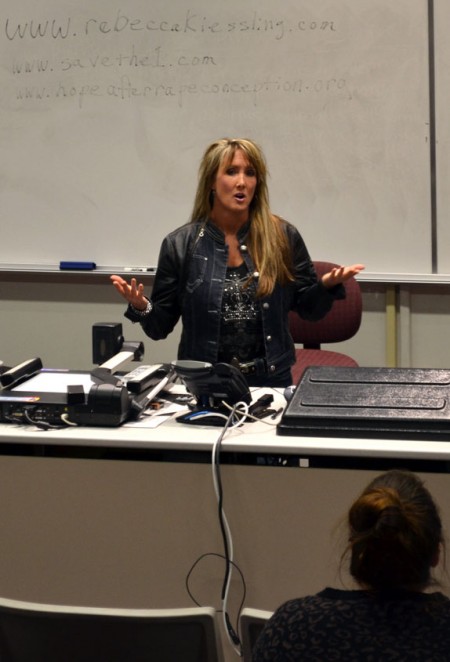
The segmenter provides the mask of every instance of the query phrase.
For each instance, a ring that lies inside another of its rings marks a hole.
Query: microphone
[[[290,385],[284,389],[284,394],[283,392],[284,397],[288,403],[291,400],[296,389],[296,386],[294,385]]]

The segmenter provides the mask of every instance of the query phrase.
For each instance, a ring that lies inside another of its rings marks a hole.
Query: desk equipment
[[[109,369],[113,373],[121,364],[130,359],[134,361],[141,361],[144,354],[144,344],[140,341],[125,341],[122,332],[122,323],[95,323],[92,328],[92,357],[93,363]]]
[[[127,373],[120,373],[119,369],[128,361],[141,361],[144,354],[144,344],[140,341],[124,341],[121,323],[95,323],[92,329],[93,364],[99,364],[90,372],[53,369],[45,370],[40,358],[30,359],[0,374],[0,422],[29,423],[45,429],[67,425],[118,426],[132,418],[138,418],[156,395],[172,381],[175,375],[173,367],[162,364],[140,366]]]
[[[189,392],[196,398],[200,407],[220,408],[224,402],[232,405],[242,400],[248,404],[252,401],[250,391],[244,376],[236,367],[226,363],[218,363],[214,365],[206,362],[183,360],[172,361],[174,370],[184,383]]]
[[[251,394],[244,376],[237,368],[232,365],[224,363],[211,364],[206,362],[183,360],[172,361],[172,366],[176,375],[180,378],[188,391],[196,398],[196,403],[191,412],[178,418],[180,422],[191,424],[204,424],[223,425],[230,412],[226,405],[232,406],[239,402],[243,402],[247,404],[251,403]]]
[[[131,391],[127,387],[126,375],[114,374],[107,368],[103,368],[103,372],[98,368],[91,372],[84,371],[54,370],[40,369],[27,377],[22,375],[15,381],[0,390],[0,422],[26,423],[45,428],[68,425],[118,426],[131,418],[137,418],[153,397],[169,383],[168,375],[173,373],[170,368],[162,364],[156,364],[151,371],[149,365],[145,375],[145,387],[136,378]],[[7,375],[6,382],[10,383],[10,377],[5,372],[1,379]]]
[[[442,369],[384,368],[356,368],[315,366],[307,369],[294,392],[277,427],[277,435],[337,437],[368,437],[373,438],[450,440],[450,370]]]
[[[154,365],[141,365],[122,376],[121,379],[126,385],[128,391],[134,394],[138,394],[142,393],[155,385],[155,376],[164,367],[163,364],[156,364]]]
[[[110,384],[96,384],[89,372],[62,370],[48,370],[42,369],[28,378],[7,388],[0,389],[0,422],[26,423],[46,427],[65,425],[64,418],[76,424],[87,424],[88,420],[91,424],[102,425],[120,425],[129,415],[131,407],[131,399],[125,386],[117,386]],[[90,413],[84,421],[83,412]]]
[[[11,387],[21,382],[38,373],[42,367],[42,362],[40,358],[33,358],[7,370],[0,377],[0,385],[3,387]]]

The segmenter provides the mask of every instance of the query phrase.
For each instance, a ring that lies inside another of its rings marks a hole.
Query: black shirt
[[[242,363],[264,357],[265,353],[263,340],[261,312],[259,304],[256,298],[256,290],[253,280],[249,281],[249,274],[245,263],[238,267],[227,267],[222,303],[219,348],[219,361],[229,363],[235,358]]]
[[[404,591],[393,591],[378,595],[364,591],[347,591],[328,588],[316,595],[288,601],[278,609],[269,621],[258,639],[253,652],[253,662],[340,662],[450,662],[450,600],[440,592],[429,594]]]

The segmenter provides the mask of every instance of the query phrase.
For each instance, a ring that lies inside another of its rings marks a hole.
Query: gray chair
[[[242,652],[243,662],[251,662],[252,658],[252,649],[258,637],[265,625],[274,612],[246,607],[241,611],[239,619],[239,628],[242,647]]]
[[[66,606],[33,603],[0,598],[0,661],[8,662],[174,662],[179,660],[185,662],[224,662],[216,610],[212,608],[195,607],[182,609],[124,609]]]

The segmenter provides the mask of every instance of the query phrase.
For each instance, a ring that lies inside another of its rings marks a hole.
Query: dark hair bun
[[[371,588],[380,589],[403,587],[417,588],[426,586],[430,579],[430,568],[437,554],[442,537],[441,523],[437,509],[428,491],[418,477],[408,472],[393,471],[384,474],[371,483],[351,507],[348,518],[350,531],[349,544],[351,555],[350,571],[358,582]]]

